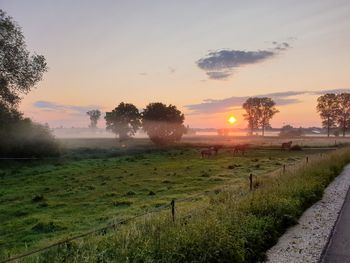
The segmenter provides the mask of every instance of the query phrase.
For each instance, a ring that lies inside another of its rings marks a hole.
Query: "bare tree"
[[[97,110],[91,110],[87,112],[87,114],[90,118],[90,123],[89,128],[94,129],[98,128],[97,127],[97,123],[101,116],[101,111],[96,109]]]
[[[330,129],[334,127],[335,127],[337,120],[337,113],[339,112],[338,108],[338,104],[337,95],[332,93],[328,93],[319,97],[317,100],[318,103],[316,108],[318,113],[319,111],[322,122],[323,127],[327,128],[327,135],[329,138],[330,134]]]

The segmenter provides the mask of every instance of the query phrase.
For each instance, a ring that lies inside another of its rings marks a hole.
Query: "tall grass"
[[[207,205],[198,209],[194,206],[192,211],[179,211],[176,223],[172,222],[168,214],[161,214],[143,219],[131,224],[123,226],[116,231],[103,235],[97,235],[78,242],[73,242],[25,260],[29,262],[255,262],[264,260],[266,250],[273,245],[289,226],[295,224],[304,210],[321,198],[325,188],[341,171],[344,166],[350,162],[350,148],[343,148],[322,157],[315,158],[307,164],[287,170],[285,174],[270,176],[259,177],[259,187],[250,193],[243,189],[239,192],[226,190],[211,198]]]

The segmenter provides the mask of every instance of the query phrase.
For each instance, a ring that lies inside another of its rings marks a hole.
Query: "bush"
[[[32,122],[30,119],[19,119],[7,125],[6,129],[0,129],[0,156],[3,157],[43,157],[58,156],[60,152],[58,144],[51,132],[48,126],[46,126]]]

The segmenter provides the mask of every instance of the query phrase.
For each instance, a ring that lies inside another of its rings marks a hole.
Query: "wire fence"
[[[76,235],[60,241],[47,245],[47,246],[32,250],[28,252],[10,257],[4,260],[0,260],[0,263],[6,263],[11,262],[25,258],[48,250],[54,247],[57,247],[68,243],[75,240],[80,239],[93,234],[100,233],[105,233],[109,229],[115,229],[119,226],[135,220],[136,219],[152,214],[157,213],[169,208],[171,212],[172,220],[175,221],[176,205],[178,203],[188,202],[196,200],[200,197],[218,193],[218,189],[214,189],[216,190],[201,192],[184,198],[172,199],[170,203],[165,204],[150,210],[142,212],[138,214],[126,219],[116,220],[112,220],[104,226],[97,228],[92,229],[84,233]],[[318,155],[315,154],[310,156],[307,156],[299,162],[295,162],[292,166],[288,166],[287,167],[285,163],[282,167],[267,174],[269,176],[283,175],[292,168],[292,169],[296,170],[306,166],[310,163],[327,157],[327,155],[322,153]],[[247,193],[254,190],[254,180],[256,180],[256,176],[251,172],[248,176],[247,181],[249,185],[249,190]],[[232,189],[232,185],[228,185],[220,187],[219,192],[227,190]]]

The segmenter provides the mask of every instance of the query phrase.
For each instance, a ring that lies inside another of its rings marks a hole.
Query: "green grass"
[[[94,159],[69,158],[71,153],[61,160],[32,161],[23,163],[0,163],[0,259],[5,258],[9,255],[21,252],[45,245],[105,224],[112,219],[122,219],[160,206],[168,203],[173,199],[185,197],[229,185],[233,189],[246,189],[248,185],[247,180],[249,173],[259,176],[280,168],[284,164],[293,164],[316,151],[286,152],[271,150],[259,150],[251,151],[245,156],[232,157],[231,153],[224,149],[218,156],[208,159],[200,159],[198,150],[186,148],[145,151],[141,154],[123,155],[119,153],[117,157],[106,157],[105,153],[97,152]],[[200,207],[200,203],[206,204],[209,197],[201,197],[195,202],[184,204],[184,208]]]
[[[83,240],[72,242],[60,247],[53,249],[23,261],[28,262],[173,262],[262,262],[265,258],[265,251],[274,244],[287,227],[294,225],[304,210],[322,197],[323,190],[341,171],[344,166],[350,162],[350,148],[338,150],[322,157],[313,157],[308,165],[300,165],[296,168],[289,168],[285,174],[265,175],[258,177],[259,187],[253,192],[233,188],[212,196],[207,202],[188,208],[178,210],[176,222],[172,222],[167,212],[140,219],[136,222],[121,226],[117,231],[112,231],[106,234],[91,236]]]

